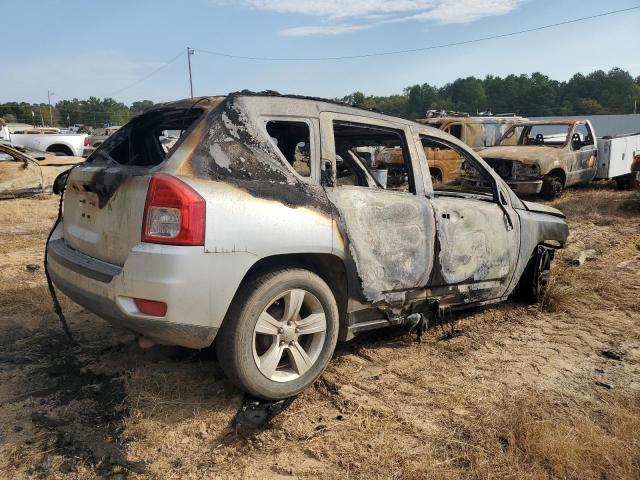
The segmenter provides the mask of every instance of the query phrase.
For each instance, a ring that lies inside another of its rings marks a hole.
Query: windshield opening
[[[526,146],[547,146],[560,148],[566,145],[571,128],[568,124],[537,124],[535,125],[518,125],[511,128],[502,138],[500,144],[502,146],[513,145],[513,139],[518,138],[517,145]]]

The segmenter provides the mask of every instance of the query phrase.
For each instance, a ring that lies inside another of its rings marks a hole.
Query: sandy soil
[[[232,423],[244,397],[224,379],[212,353],[162,347],[142,351],[132,335],[110,325],[63,298],[62,303],[79,346],[70,346],[53,314],[41,265],[45,238],[57,212],[57,197],[0,201],[0,478],[200,478],[207,477],[270,478],[595,478],[640,478],[640,195],[598,188],[573,190],[554,204],[568,213],[571,230],[570,244],[555,260],[553,282],[543,305],[527,306],[513,302],[456,316],[452,324],[430,331],[419,344],[413,336],[391,331],[376,332],[339,346],[333,362],[315,386],[299,396],[264,429],[238,432]],[[579,267],[570,262],[580,251],[595,249],[594,257]],[[605,351],[622,354],[618,360],[607,357]]]

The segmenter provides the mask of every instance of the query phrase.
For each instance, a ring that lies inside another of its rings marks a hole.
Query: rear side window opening
[[[163,162],[178,144],[180,140],[196,123],[202,114],[202,109],[186,108],[150,112],[136,117],[105,141],[91,156],[91,161],[97,158],[105,159],[122,165],[148,167],[156,166]]]
[[[266,122],[266,129],[268,134],[277,147],[280,152],[298,175],[305,178],[310,178],[312,174],[311,149],[310,138],[310,130],[309,126],[306,122],[294,121],[271,120]]]

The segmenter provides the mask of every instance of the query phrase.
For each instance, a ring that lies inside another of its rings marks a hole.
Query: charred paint
[[[337,221],[343,237],[346,241],[351,258],[355,264],[365,298],[371,302],[386,301],[390,303],[404,302],[404,291],[425,287],[429,278],[433,261],[433,238],[435,230],[433,214],[428,202],[411,195],[403,195],[359,187],[342,187],[327,190],[327,194],[337,210]]]

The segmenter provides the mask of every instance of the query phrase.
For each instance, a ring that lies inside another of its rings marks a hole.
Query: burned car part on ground
[[[563,246],[569,231],[560,211],[520,201],[503,180],[474,151],[449,134],[424,125],[320,99],[242,92],[223,97],[202,98],[158,105],[119,130],[68,176],[64,200],[64,217],[50,237],[47,259],[52,282],[73,300],[101,316],[158,342],[200,348],[215,342],[220,362],[228,377],[250,394],[269,399],[287,398],[301,391],[319,376],[330,359],[338,339],[346,340],[361,332],[392,325],[412,325],[416,314],[428,317],[447,311],[504,301],[516,289],[525,299],[536,301],[548,276],[549,250]],[[441,184],[432,182],[425,146],[450,150],[448,155],[464,167],[457,178]],[[163,148],[162,137],[165,130],[178,130],[181,138],[169,149]],[[468,178],[482,178],[479,186]]]
[[[70,157],[43,155],[41,159],[37,159],[24,150],[0,143],[0,198],[9,198],[33,195],[52,192],[54,181],[58,174],[85,160],[79,157]]]
[[[539,194],[548,199],[557,198],[567,186],[589,182],[595,178],[597,169],[597,142],[591,123],[586,120],[554,120],[552,121],[533,121],[516,123],[508,129],[497,146],[479,150],[479,154],[509,185],[517,193],[523,195],[535,195]]]

